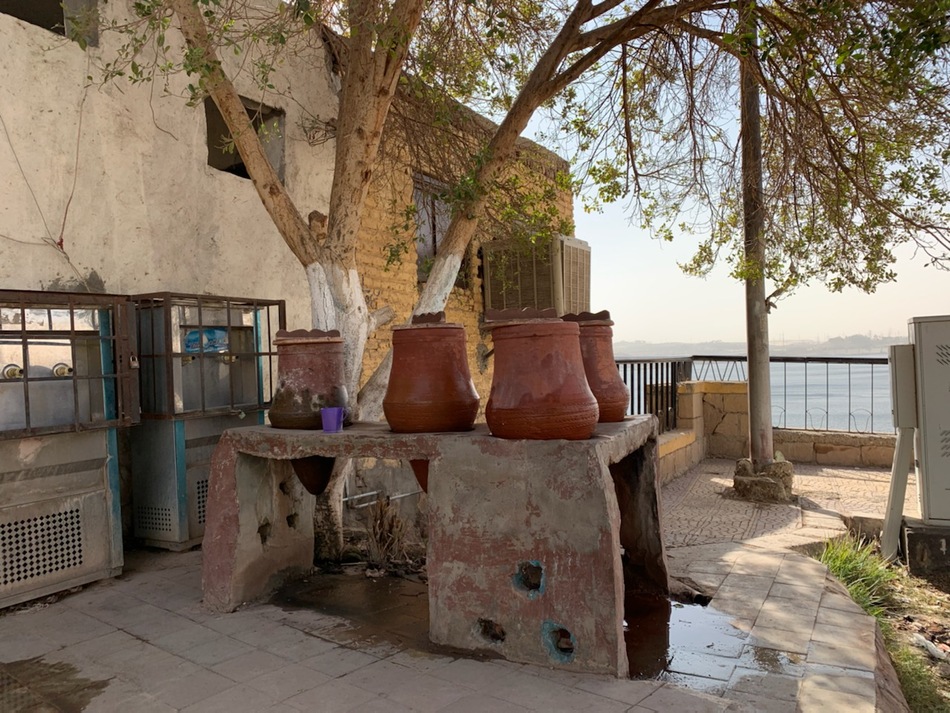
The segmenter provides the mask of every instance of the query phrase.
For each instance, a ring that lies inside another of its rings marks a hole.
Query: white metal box
[[[922,517],[927,524],[940,525],[950,524],[950,315],[918,317],[909,320],[909,339],[915,347],[917,398],[918,406],[915,451],[920,508]]]
[[[916,386],[915,349],[913,344],[890,345],[888,358],[891,376],[891,399],[893,420],[895,428],[917,428],[917,397]]]

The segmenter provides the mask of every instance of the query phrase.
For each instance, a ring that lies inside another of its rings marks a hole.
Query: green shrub
[[[890,585],[899,576],[898,572],[887,564],[877,552],[874,543],[848,536],[828,541],[818,558],[846,587],[852,599],[868,613],[881,621],[884,609],[893,603],[893,597]]]

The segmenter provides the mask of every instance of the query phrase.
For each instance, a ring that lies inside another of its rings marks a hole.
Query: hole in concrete
[[[569,663],[573,661],[577,644],[577,640],[571,632],[560,624],[546,619],[542,624],[541,632],[543,645],[551,658],[563,663]]]
[[[279,490],[285,495],[290,495],[290,486],[289,481],[282,481],[279,485]]]
[[[486,639],[494,643],[500,643],[505,641],[506,635],[505,628],[493,620],[487,619],[478,619],[478,625],[481,635]]]
[[[559,628],[552,631],[553,642],[556,650],[566,655],[573,655],[574,651],[574,642],[573,637],[567,629]]]
[[[530,591],[537,591],[541,589],[543,576],[543,569],[539,563],[535,562],[522,562],[518,568],[518,575],[521,585],[526,589]]]
[[[296,529],[298,522],[298,516],[296,513],[292,513],[286,517],[287,525],[292,529]]]
[[[529,599],[533,599],[544,593],[546,577],[541,563],[537,561],[526,561],[519,564],[513,577],[513,581],[515,588],[526,593]]]
[[[269,539],[271,532],[271,524],[266,520],[258,527],[258,532],[262,545],[266,544],[267,540]]]

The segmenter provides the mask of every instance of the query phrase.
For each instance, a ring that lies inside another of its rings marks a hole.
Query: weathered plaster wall
[[[310,326],[310,312],[305,274],[277,232],[249,180],[208,167],[204,107],[188,107],[183,96],[165,96],[159,83],[134,86],[126,82],[97,87],[98,65],[111,59],[119,37],[103,31],[99,47],[84,50],[75,43],[0,13],[0,70],[5,78],[0,87],[0,192],[0,287],[11,289],[83,289],[121,293],[138,293],[159,290],[287,299],[289,327]],[[278,91],[263,95],[246,76],[235,82],[243,95],[286,111],[285,140],[286,184],[302,210],[327,209],[333,166],[333,142],[311,147],[300,126],[304,108],[326,119],[336,114],[337,100],[320,50],[311,48],[290,56],[274,80]],[[183,95],[185,77],[176,77],[169,89]],[[123,4],[101,4],[107,19]]]

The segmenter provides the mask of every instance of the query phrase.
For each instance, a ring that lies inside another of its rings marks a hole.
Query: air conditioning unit
[[[540,309],[555,308],[559,315],[590,310],[590,246],[582,240],[560,236],[543,245],[517,245],[510,242],[491,242],[482,244],[485,309],[535,308]]]

